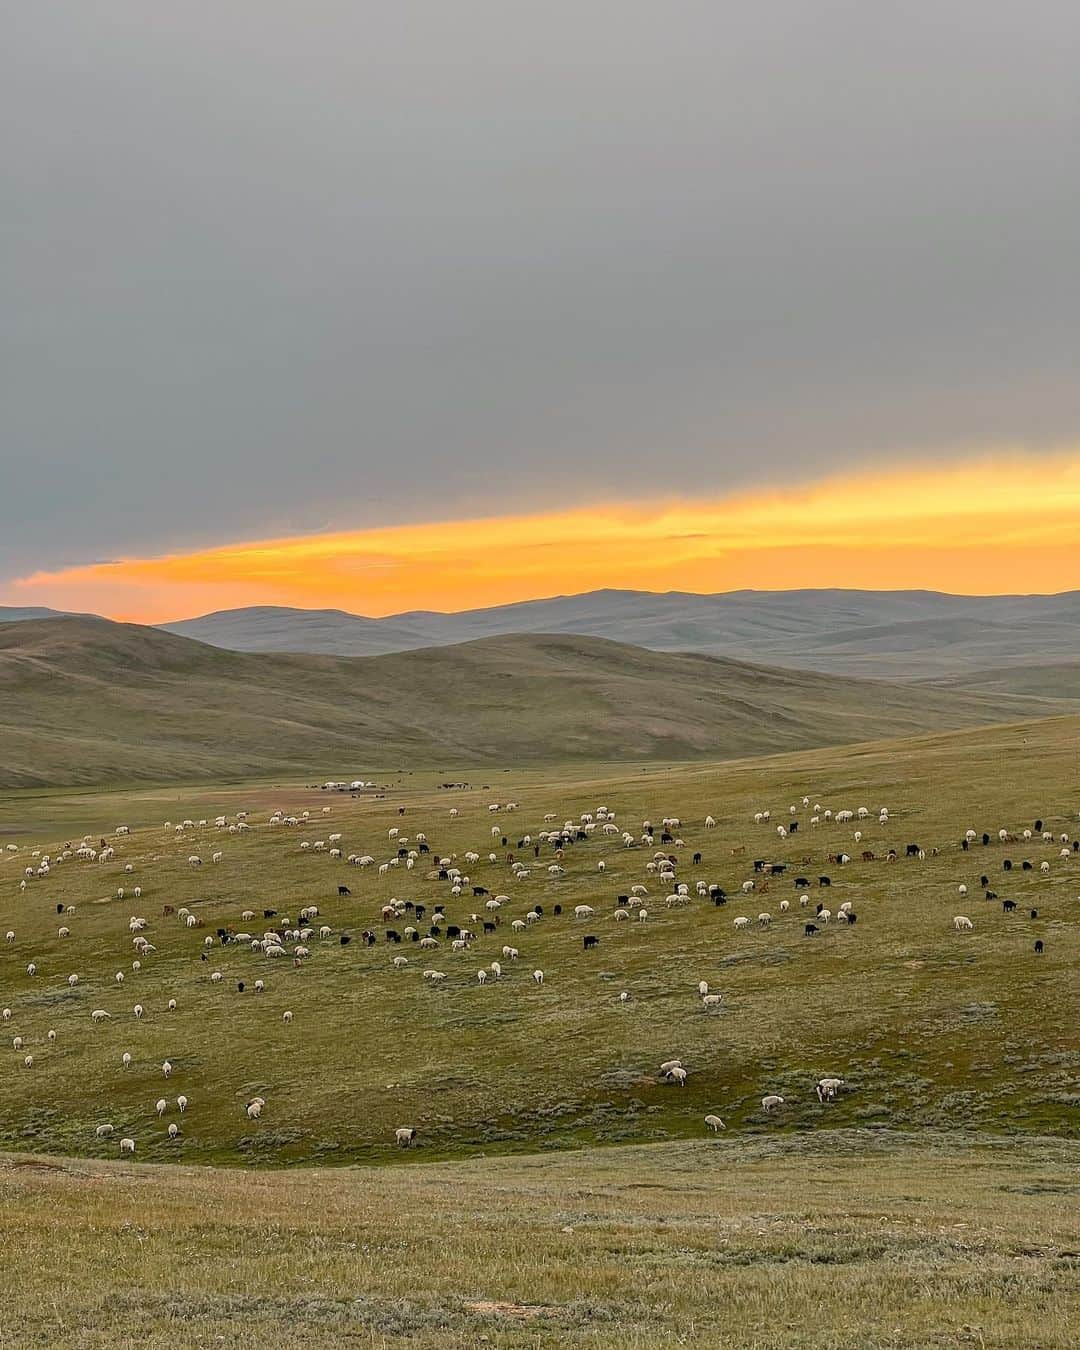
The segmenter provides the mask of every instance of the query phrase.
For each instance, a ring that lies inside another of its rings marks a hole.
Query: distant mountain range
[[[459,770],[470,765],[558,764],[573,761],[724,759],[1077,711],[1077,702],[1049,695],[1067,686],[1080,697],[1080,662],[1041,681],[1024,667],[1017,672],[1034,687],[1017,692],[994,676],[980,689],[868,680],[756,665],[692,653],[657,652],[593,637],[520,634],[370,657],[232,652],[152,628],[76,616],[0,623],[0,786],[237,779],[284,772],[337,778],[406,766]]]
[[[606,590],[454,613],[416,611],[379,619],[337,611],[266,606],[221,611],[160,626],[165,631],[233,651],[323,654],[342,656],[376,655],[514,634],[560,634],[598,637],[659,651],[687,651],[820,672],[899,679],[937,678],[1008,667],[1080,660],[1080,592],[1026,596],[960,596],[924,591],[831,590],[743,591],[712,595]],[[0,621],[57,617],[51,609],[0,609]]]
[[[688,651],[808,670],[890,678],[926,678],[1004,666],[1080,659],[1080,591],[1055,595],[966,597],[923,591],[804,590],[776,592],[743,591],[712,595],[601,590],[589,593],[448,614],[419,611],[374,620],[340,611],[260,607],[224,611],[164,626],[168,631],[232,650],[372,655],[517,633],[556,633],[598,637],[660,651]]]

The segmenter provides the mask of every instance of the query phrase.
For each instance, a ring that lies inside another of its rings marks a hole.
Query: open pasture
[[[177,834],[178,811],[108,839],[116,853],[106,862],[56,857],[81,834],[22,843],[0,863],[3,928],[15,935],[0,945],[0,984],[5,1015],[0,1073],[0,1143],[12,1150],[115,1157],[121,1137],[135,1140],[135,1159],[216,1164],[350,1163],[702,1137],[709,1112],[723,1117],[726,1137],[859,1126],[1076,1133],[1079,1054],[1075,1035],[1080,877],[1076,719],[724,764],[644,770],[579,779],[540,771],[483,773],[490,790],[441,791],[445,772],[395,779],[382,801],[254,786],[247,831],[196,825]],[[308,940],[286,939],[284,957],[217,939],[219,927],[256,938],[309,905],[319,907]],[[596,828],[557,855],[540,834],[591,813]],[[674,856],[688,903],[666,905],[675,888],[647,866],[658,852]],[[447,909],[436,949],[422,950],[403,930],[427,934],[436,904]],[[469,879],[457,897],[432,862],[449,856]],[[425,919],[381,917],[393,897],[426,906]],[[836,1102],[819,1103],[814,1086],[826,1074],[846,1080]],[[658,1066],[679,1057],[689,1073],[684,1087],[660,1079]],[[269,826],[269,795],[285,813],[312,813],[298,825]],[[616,897],[646,885],[643,903],[622,922]],[[425,834],[432,852],[379,871]],[[448,924],[476,931],[466,951],[451,950]],[[803,932],[822,902],[835,916],[813,938]],[[242,793],[231,787],[221,803],[234,827]],[[725,905],[697,894],[698,880],[726,889]],[[782,877],[754,872],[755,858],[788,866]],[[959,842],[969,827],[992,838],[963,852]],[[407,1155],[393,1134],[403,1124],[418,1130]],[[863,808],[869,816],[840,823],[823,813]],[[723,1000],[707,1009],[697,991],[703,979]],[[544,915],[518,932],[511,925],[538,905]],[[597,807],[614,812],[615,832],[604,834]],[[1022,837],[1040,818],[1054,839]],[[859,917],[854,926],[835,920],[845,901]],[[643,820],[655,823],[654,847],[641,844]],[[258,1120],[244,1110],[255,1096],[266,1100]],[[778,1110],[762,1111],[764,1094],[785,1098]],[[973,931],[956,932],[954,916],[971,916]],[[506,859],[511,852],[529,871],[515,877]],[[662,844],[661,819],[681,819]],[[349,853],[374,858],[372,866],[349,865]],[[128,824],[118,793],[114,825]],[[983,873],[999,899],[984,900]]]
[[[1075,1344],[1078,1311],[1077,1142],[1022,1136],[824,1130],[759,1138],[741,1136],[530,1157],[476,1158],[425,1166],[264,1172],[0,1155],[7,1291],[0,1307],[0,1343],[42,1347],[312,1346],[562,1347],[743,1346],[764,1350],[930,1347],[1063,1350]]]

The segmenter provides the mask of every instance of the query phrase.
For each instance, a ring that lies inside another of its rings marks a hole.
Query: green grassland
[[[288,780],[3,793],[0,886],[0,1003],[11,1010],[0,1049],[0,1205],[9,1293],[0,1308],[0,1345],[238,1345],[627,1346],[731,1344],[762,1347],[1068,1346],[1076,1340],[1080,856],[1060,857],[1059,834],[1078,834],[1080,718],[1062,718],[720,763],[365,771],[380,789],[354,798]],[[385,943],[380,908],[393,896],[446,906],[450,922],[468,923],[484,899],[453,897],[427,865],[380,874],[299,846],[340,831],[344,851],[391,858],[390,829],[427,835],[435,854],[481,853],[470,882],[510,896],[499,931],[460,954]],[[731,899],[668,909],[643,849],[597,833],[567,849],[559,878],[517,840],[604,804],[637,836],[644,818],[681,817],[678,879],[721,883]],[[220,925],[262,933],[264,906],[294,919],[311,903],[334,933],[297,966],[232,945],[201,950]],[[87,832],[116,844],[112,862],[66,861],[19,889],[25,868]],[[852,901],[859,923],[802,936],[817,902]],[[825,807],[870,808],[866,822],[811,826],[803,795]],[[614,922],[617,894],[647,884],[648,922]],[[787,877],[744,897],[755,856],[791,864]],[[130,916],[145,916],[154,949],[134,972]],[[679,1055],[690,1070],[685,1089],[660,1082],[658,1063]],[[829,1072],[848,1080],[840,1099],[822,1107],[812,1089]],[[998,843],[999,827],[1019,835],[1041,817],[1056,839]],[[831,875],[803,910],[792,880]],[[251,811],[246,833],[216,830],[213,816]],[[703,1011],[698,980],[725,995],[720,1013]],[[272,809],[311,816],[298,828],[268,826]],[[539,903],[545,917],[517,935],[508,923]],[[737,934],[732,920],[764,911],[773,924]],[[164,906],[189,906],[206,926],[188,930]],[[994,835],[991,846],[958,847],[967,827]],[[528,878],[512,878],[506,852],[534,861]],[[982,899],[981,872],[1017,912]],[[504,978],[480,986],[475,972],[500,958]],[[417,1127],[412,1149],[396,1147],[394,1128]],[[210,820],[177,838],[164,821]],[[136,1139],[135,1160],[117,1160],[120,1135]],[[786,1097],[782,1111],[762,1113],[766,1091]],[[265,1097],[262,1118],[246,1119],[245,1101]],[[795,802],[801,831],[779,837]],[[421,978],[428,965],[448,973],[442,987]],[[842,868],[825,860],[843,847],[856,859]],[[972,916],[973,933],[952,930],[956,913]],[[725,1118],[722,1134],[706,1131],[706,1112]],[[357,937],[368,926],[381,936],[370,950]]]
[[[107,865],[71,860],[19,891],[30,845],[6,856],[1,877],[4,925],[17,935],[0,947],[5,1033],[26,1042],[1,1060],[0,1141],[7,1148],[113,1156],[116,1141],[96,1141],[93,1127],[104,1120],[137,1139],[138,1157],[205,1164],[355,1163],[397,1158],[392,1130],[405,1122],[419,1129],[418,1157],[453,1157],[700,1136],[705,1112],[717,1111],[741,1134],[857,1126],[1075,1132],[1079,858],[1038,840],[962,853],[957,843],[966,827],[1018,830],[1041,817],[1057,835],[1077,828],[1075,719],[713,766],[639,770],[584,781],[515,772],[485,779],[492,786],[447,793],[433,775],[402,778],[379,801],[252,786],[246,804],[254,827],[245,834],[189,830],[179,839],[159,821],[120,837]],[[464,953],[383,942],[380,909],[394,895],[430,905],[445,900],[450,922],[468,923],[481,904],[470,890],[452,901],[448,886],[421,867],[385,875],[300,849],[301,841],[341,832],[345,851],[390,857],[388,830],[425,831],[436,853],[483,854],[470,880],[512,897],[500,913],[504,925]],[[508,830],[511,848],[554,810],[560,822],[606,803],[638,834],[642,818],[680,815],[680,879],[725,885],[732,897],[724,908],[693,897],[689,906],[670,909],[646,868],[649,850],[623,848],[618,837],[590,839],[567,850],[565,877],[549,877],[547,854],[517,883],[491,822]],[[318,904],[331,937],[298,967],[233,945],[200,953],[219,925],[261,933],[263,907],[296,920],[301,905]],[[856,850],[850,826],[810,826],[780,841],[774,829],[804,794],[834,808],[889,805],[892,821],[880,827],[874,813]],[[177,1143],[154,1114],[166,1057],[176,1066],[166,1095],[192,1099]],[[803,923],[823,896],[833,909],[850,899],[860,920],[803,937]],[[918,841],[929,855],[835,866],[824,859],[848,845],[856,855]],[[788,861],[766,894],[739,895],[754,855]],[[648,922],[613,923],[617,893],[649,885]],[[779,913],[794,877],[829,872],[831,889],[811,887],[811,907]],[[147,918],[155,951],[132,971],[131,914]],[[821,1107],[812,1093],[817,1077],[838,1072],[851,1090]],[[270,829],[270,805],[313,812],[309,827]],[[657,1081],[656,1065],[679,1055],[689,1065],[686,1088]],[[516,945],[521,958],[481,988],[477,970]],[[705,1013],[695,991],[700,979],[724,994],[723,1011]],[[983,900],[978,878],[984,870],[1015,914]],[[546,916],[515,936],[508,923],[539,902]],[[735,933],[733,919],[768,911],[770,928]],[[161,908],[186,905],[206,922],[189,930]],[[369,925],[381,936],[374,949],[338,943]],[[760,1111],[760,1096],[777,1091],[789,1100],[779,1117]],[[268,1099],[262,1120],[249,1123],[242,1104],[256,1094]],[[967,912],[976,922],[970,935],[953,932],[952,916]],[[220,847],[223,860],[194,869],[186,862]],[[515,814],[491,815],[490,800],[518,800]],[[440,988],[422,979],[427,966],[447,972]],[[772,807],[771,825],[753,825],[754,810]],[[239,788],[220,798],[234,812],[243,798]],[[596,906],[591,920],[575,920],[579,902]],[[585,932],[600,936],[600,949],[584,952]],[[103,1026],[91,1023],[95,1007],[113,1014]],[[411,962],[395,971],[390,958],[404,953]],[[1018,864],[1007,876],[1000,869],[1009,853]]]

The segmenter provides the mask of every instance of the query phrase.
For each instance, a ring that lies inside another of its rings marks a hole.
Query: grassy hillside
[[[658,650],[688,650],[764,664],[880,678],[931,677],[1007,664],[1074,659],[1080,652],[1080,593],[1026,596],[957,596],[925,591],[871,591],[830,589],[775,592],[744,591],[712,595],[606,590],[449,614],[417,612],[372,619],[333,610],[313,611],[269,606],[218,612],[166,626],[170,631],[235,650],[316,652],[340,655],[366,655],[460,642],[509,633],[556,633],[599,637]]]
[[[175,1350],[179,1347],[476,1347],[613,1350],[668,1346],[739,1346],[765,1350],[921,1350],[933,1346],[1060,1350],[1074,1345],[1078,1308],[1076,1216],[1080,1146],[1053,1140],[827,1131],[773,1140],[739,1138],[426,1166],[275,1173],[0,1157],[0,1201],[4,1209],[6,1287],[0,1323],[6,1344]]]
[[[1008,693],[972,694],[758,667],[696,655],[662,654],[590,638],[520,636],[370,658],[244,654],[221,650],[153,629],[89,619],[62,618],[0,626],[0,785],[17,786],[253,777],[279,771],[344,778],[373,765],[532,763],[593,760],[722,758],[1041,715],[1070,706],[1068,702]]]
[[[236,834],[197,825],[177,838],[161,821],[116,839],[117,857],[105,864],[69,859],[20,890],[25,865],[37,866],[30,837],[0,862],[3,923],[16,938],[0,945],[0,979],[22,1047],[0,1059],[0,1147],[114,1157],[116,1140],[96,1141],[93,1128],[104,1119],[137,1139],[140,1160],[226,1163],[362,1163],[395,1158],[394,1127],[416,1124],[423,1158],[699,1137],[706,1112],[719,1111],[732,1137],[843,1127],[975,1129],[1075,1133],[1077,1056],[1071,988],[1080,951],[1080,853],[1061,860],[1058,842],[996,843],[999,827],[1019,831],[1039,817],[1056,833],[1076,833],[1078,718],[1046,723],[723,765],[578,779],[517,771],[499,775],[496,789],[442,792],[434,775],[415,774],[364,801],[283,786],[221,793],[222,810],[250,809],[252,829]],[[652,851],[598,833],[566,850],[564,876],[551,875],[552,848],[516,847],[525,832],[536,838],[548,813],[573,821],[604,802],[636,833],[643,819],[680,815],[679,878],[721,883],[733,898],[721,908],[693,894],[689,905],[670,908],[648,865]],[[497,933],[479,936],[466,953],[386,943],[381,909],[393,897],[446,905],[450,921],[478,928],[472,884],[509,896]],[[472,878],[459,898],[427,868],[362,869],[300,845],[339,832],[344,850],[391,858],[390,828],[426,833],[436,853],[457,854]],[[264,906],[291,917],[314,902],[332,931],[298,967],[236,945],[203,947],[220,926],[262,934]],[[851,824],[809,826],[781,841],[774,826],[805,793],[830,808],[890,805],[891,823],[864,822],[857,852]],[[823,896],[833,910],[850,900],[860,919],[806,939],[802,928]],[[182,1091],[192,1099],[178,1143],[169,1142],[152,1104]],[[789,862],[789,876],[742,895],[755,855]],[[646,884],[648,921],[615,922],[617,894]],[[828,1071],[845,1076],[850,1090],[833,1106],[819,1106],[812,1085]],[[129,916],[146,916],[153,950],[134,971]],[[684,1089],[658,1082],[657,1064],[680,1055],[691,1071]],[[508,942],[521,950],[496,983],[476,979]],[[313,813],[306,827],[269,827],[271,806]],[[1010,915],[981,898],[980,872],[1018,906]],[[990,831],[996,842],[965,854],[957,843],[966,827]],[[792,879],[832,875],[804,910]],[[696,992],[702,978],[725,996],[719,1013],[705,1012]],[[734,917],[770,912],[771,927],[736,931]],[[505,862],[508,849],[530,859],[530,875],[515,880]],[[246,1121],[242,1103],[257,1093],[268,1100],[262,1120]],[[772,1090],[788,1099],[778,1116],[763,1114],[759,1099]],[[539,903],[543,920],[516,934],[510,923]],[[162,906],[188,907],[206,926],[189,929]],[[846,845],[857,860],[838,868],[826,856]],[[490,801],[517,800],[517,812],[489,813]],[[448,973],[441,987],[421,978],[428,965]],[[973,933],[954,932],[955,913],[973,917]],[[902,856],[913,839],[928,853],[924,860]],[[370,950],[356,936],[369,926],[380,936]],[[752,813],[768,806],[774,822],[755,825]],[[600,948],[584,952],[582,934],[599,935]],[[113,1015],[99,1027],[89,1017],[96,1007]],[[168,1085],[159,1070],[166,1057],[176,1066]],[[596,910],[586,921],[572,913],[583,902]]]

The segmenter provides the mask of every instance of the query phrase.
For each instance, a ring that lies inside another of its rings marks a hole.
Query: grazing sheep
[[[954,916],[954,929],[957,931],[969,931],[973,929],[974,925],[970,918],[962,915]]]
[[[417,1136],[417,1132],[415,1128],[411,1126],[399,1127],[395,1130],[395,1139],[397,1144],[402,1147],[409,1147],[415,1140]]]
[[[119,1145],[121,1153],[129,1153],[133,1154],[135,1151],[135,1140],[129,1137],[125,1137],[120,1140]]]
[[[167,1109],[168,1104],[166,1098],[160,1098],[156,1103],[156,1112],[159,1118],[164,1114]]]
[[[103,1123],[95,1127],[95,1134],[97,1138],[105,1138],[111,1136],[114,1132],[114,1126],[110,1123]]]
[[[175,1140],[179,1134],[179,1126],[174,1122],[169,1124],[167,1133],[170,1140]]]
[[[775,1094],[768,1094],[762,1098],[761,1104],[764,1112],[770,1113],[777,1108],[785,1104],[785,1100],[782,1096]]]
[[[176,1098],[178,1110],[182,1113],[186,1110],[188,1103],[188,1098],[184,1095],[180,1095]]]
[[[173,1067],[170,1061],[167,1058],[162,1065],[163,1076],[168,1080],[171,1076]]]
[[[535,984],[540,985],[544,984],[544,971],[541,969],[537,969],[532,972],[532,977]]]
[[[685,1086],[689,1072],[679,1064],[670,1069],[665,1076],[667,1080],[680,1086]]]
[[[293,1015],[292,1011],[287,1010],[282,1013],[282,1019],[284,1023],[288,1024],[293,1021]]]
[[[722,1119],[717,1114],[707,1114],[704,1118],[704,1123],[716,1133],[721,1129],[725,1129],[726,1127]]]

